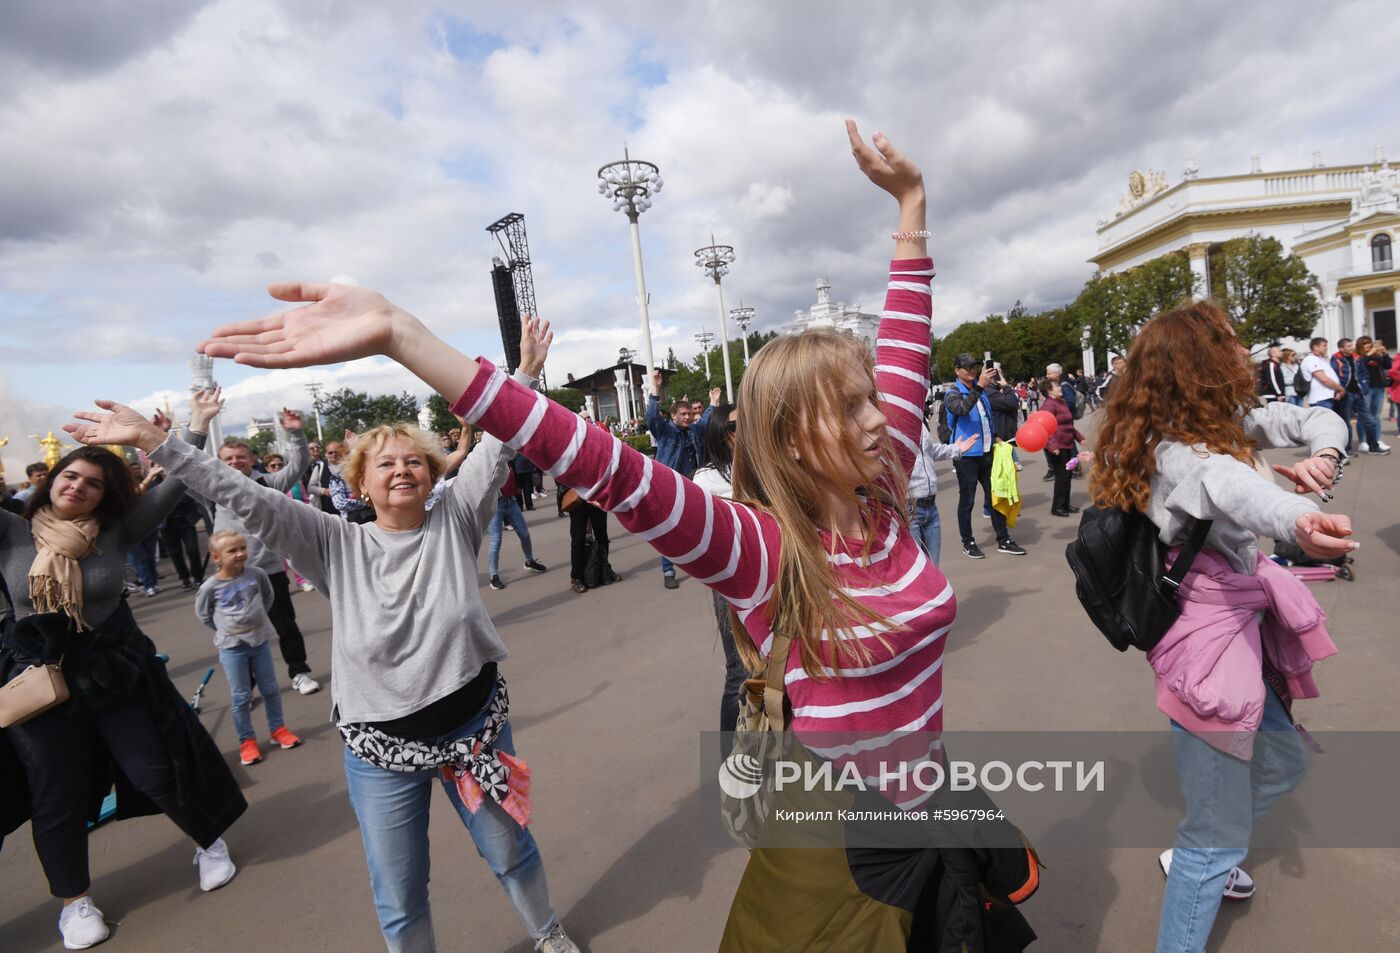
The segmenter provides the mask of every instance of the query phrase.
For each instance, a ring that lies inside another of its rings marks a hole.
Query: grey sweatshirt
[[[1150,483],[1151,499],[1147,515],[1159,529],[1159,538],[1169,546],[1186,542],[1188,518],[1214,520],[1204,545],[1224,555],[1236,571],[1253,575],[1257,562],[1258,536],[1295,541],[1294,522],[1304,513],[1320,511],[1314,498],[1283,489],[1267,474],[1233,458],[1174,441],[1163,441],[1156,449],[1156,472]],[[1341,450],[1346,444],[1346,428],[1340,417],[1326,408],[1298,408],[1281,400],[1250,411],[1244,422],[1245,433],[1262,449],[1307,446],[1312,453],[1328,448]]]
[[[421,709],[466,685],[487,662],[505,660],[507,653],[482,602],[477,583],[477,551],[514,452],[488,435],[464,462],[455,480],[418,529],[391,533],[374,524],[352,524],[256,482],[179,440],[168,439],[150,456],[191,489],[218,504],[219,511],[233,514],[271,549],[286,555],[332,604],[332,699],[341,722],[374,722],[398,719]]]
[[[282,553],[275,547],[269,548],[257,534],[249,529],[237,513],[221,504],[218,499],[208,499],[215,504],[214,532],[229,531],[238,532],[246,538],[249,552],[247,566],[258,568],[269,575],[285,571]],[[283,493],[288,492],[310,465],[310,459],[306,436],[303,430],[288,430],[290,447],[283,469],[275,473],[262,474],[257,478],[248,478],[224,464],[225,468],[254,484],[259,477],[266,485]],[[184,439],[197,448],[203,449],[208,434],[185,430]]]
[[[246,566],[239,576],[227,579],[214,575],[205,580],[196,595],[195,613],[204,624],[215,631],[214,644],[219,650],[241,645],[256,647],[266,643],[275,633],[268,616],[274,597],[272,586],[267,574],[255,567]]]

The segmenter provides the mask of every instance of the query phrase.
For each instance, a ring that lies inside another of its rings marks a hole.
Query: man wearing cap
[[[944,414],[954,443],[976,438],[953,464],[959,483],[958,524],[965,556],[976,559],[986,558],[977,545],[972,529],[972,512],[979,483],[988,503],[991,499],[992,446],[994,442],[991,405],[985,392],[998,375],[994,368],[982,368],[981,363],[966,352],[955,359],[956,384],[944,398]],[[993,507],[990,519],[998,541],[997,551],[1008,555],[1026,555],[1025,551],[1010,536],[1004,515]]]

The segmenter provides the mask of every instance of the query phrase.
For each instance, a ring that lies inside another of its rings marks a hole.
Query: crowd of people
[[[954,382],[936,396],[928,382],[934,262],[929,258],[921,171],[879,133],[868,143],[847,123],[855,163],[898,209],[877,347],[831,330],[777,338],[753,356],[735,404],[674,400],[664,412],[659,375],[651,381],[644,422],[656,455],[641,454],[613,430],[546,399],[537,384],[552,338],[548,323],[523,320],[520,368],[512,375],[461,354],[373,290],[334,284],[274,284],[272,296],[301,307],[215,330],[201,352],[275,370],[386,355],[450,401],[462,427],[436,436],[408,424],[382,425],[321,447],[307,441],[299,415],[283,411],[286,451],[257,458],[245,441],[202,452],[220,394],[197,394],[185,428],[103,399],[66,429],[83,445],[30,479],[20,513],[0,512],[0,574],[13,610],[0,645],[0,682],[13,680],[60,649],[74,698],[0,732],[0,758],[26,781],[22,798],[0,789],[0,833],[27,819],[69,949],[99,944],[109,931],[89,891],[86,792],[115,772],[125,813],[162,811],[195,842],[201,888],[217,889],[236,873],[223,836],[249,806],[213,741],[175,689],[124,598],[128,557],[144,592],[154,587],[152,554],[163,537],[200,622],[210,628],[231,688],[242,763],[262,761],[250,709],[257,688],[273,745],[290,750],[302,742],[285,724],[270,646],[274,634],[293,690],[317,691],[291,598],[293,576],[330,600],[333,714],[383,940],[391,952],[435,949],[429,898],[429,806],[436,780],[539,951],[577,951],[553,907],[541,848],[531,831],[531,770],[513,743],[504,647],[476,578],[485,541],[489,590],[505,588],[499,556],[505,529],[517,533],[526,572],[543,573],[526,520],[550,475],[570,526],[572,591],[617,581],[608,559],[608,517],[656,549],[666,590],[682,571],[710,589],[725,660],[718,727],[733,730],[746,700],[746,679],[771,666],[783,683],[764,687],[775,717],[816,755],[857,766],[923,738],[922,758],[938,760],[944,719],[943,664],[959,601],[941,568],[936,463],[951,461],[958,483],[957,523],[964,556],[983,559],[973,522],[979,488],[1000,555],[1026,556],[1009,533],[1019,515],[1017,424],[1042,408],[1055,419],[1046,447],[1052,516],[1072,516],[1071,473],[1087,471],[1093,506],[1144,513],[1174,554],[1206,520],[1205,546],[1181,588],[1182,617],[1148,656],[1173,742],[1187,815],[1160,863],[1167,876],[1157,950],[1168,953],[1204,950],[1222,898],[1253,892],[1243,863],[1253,823],[1300,780],[1307,765],[1290,713],[1295,700],[1317,695],[1311,663],[1336,651],[1307,588],[1260,552],[1258,538],[1288,540],[1319,559],[1350,552],[1348,518],[1321,510],[1350,455],[1354,413],[1360,442],[1381,454],[1377,373],[1399,384],[1384,346],[1368,341],[1328,362],[1321,340],[1297,372],[1309,383],[1306,407],[1260,388],[1272,365],[1256,373],[1227,316],[1206,301],[1154,316],[1100,379],[1048,367],[1043,378],[1012,387],[990,359],[958,355]],[[735,893],[720,950],[823,949],[898,951],[936,930],[944,949],[987,949],[992,914],[1024,900],[1039,863],[1033,851],[944,841],[938,848],[753,849]],[[1303,446],[1310,455],[1297,464],[1260,472],[1258,449]],[[151,466],[136,474],[104,445],[134,446]],[[213,575],[200,559],[195,525],[207,515]],[[1092,453],[1076,423],[1101,404]],[[832,732],[859,733],[858,751],[822,746]],[[929,797],[901,789],[884,795],[905,811]],[[1227,666],[1201,666],[1228,642],[1240,645]]]

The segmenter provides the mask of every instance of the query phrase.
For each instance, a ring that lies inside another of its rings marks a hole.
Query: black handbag
[[[1160,541],[1157,528],[1144,514],[1134,511],[1088,507],[1082,514],[1077,536],[1066,548],[1066,558],[1075,577],[1076,595],[1094,624],[1120,653],[1133,646],[1145,652],[1152,650],[1181,614],[1176,592],[1203,545],[1213,521],[1192,519],[1188,537],[1169,573],[1166,568],[1167,546]]]

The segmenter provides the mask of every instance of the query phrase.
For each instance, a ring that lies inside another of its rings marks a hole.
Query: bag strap
[[[782,731],[787,728],[784,704],[785,698],[785,671],[792,641],[791,637],[774,634],[772,648],[763,668],[764,687],[763,696],[763,705],[771,730]]]
[[[1169,573],[1163,577],[1163,581],[1174,591],[1178,590],[1181,583],[1202,548],[1213,521],[1209,520],[1193,519],[1187,542],[1183,546]]]

